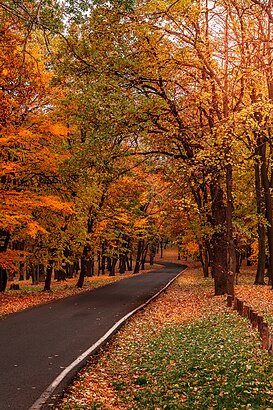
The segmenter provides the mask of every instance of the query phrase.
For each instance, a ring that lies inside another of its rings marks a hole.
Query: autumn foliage
[[[49,2],[28,1],[19,3],[13,0],[1,2],[0,51],[1,168],[0,291],[5,289],[7,279],[32,277],[35,283],[40,277],[46,279],[45,289],[49,290],[52,274],[59,279],[79,274],[77,286],[82,287],[86,276],[94,274],[97,265],[100,274],[122,272],[126,268],[138,273],[148,257],[152,261],[155,252],[169,239],[178,243],[182,255],[201,260],[205,277],[213,274],[215,294],[234,294],[234,281],[244,256],[257,263],[255,283],[264,285],[266,270],[273,283],[272,145],[272,5],[259,1],[187,1],[165,2],[98,1],[96,5]]]

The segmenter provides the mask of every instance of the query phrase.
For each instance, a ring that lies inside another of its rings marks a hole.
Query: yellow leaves
[[[148,226],[148,222],[146,218],[140,218],[142,219],[137,219],[134,223],[134,229],[139,232],[144,231]]]

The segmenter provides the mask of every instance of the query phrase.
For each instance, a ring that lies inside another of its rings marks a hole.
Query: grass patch
[[[118,355],[110,356],[112,371],[113,388],[118,391],[119,399],[127,409],[237,409],[264,409],[273,408],[273,362],[270,356],[256,347],[259,343],[257,335],[248,331],[247,322],[233,314],[220,314],[184,327],[180,326],[165,327],[159,334],[148,339],[140,348],[139,344],[132,341],[128,347],[130,354],[123,358]]]

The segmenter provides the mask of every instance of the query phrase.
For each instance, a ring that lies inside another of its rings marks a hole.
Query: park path
[[[125,279],[100,288],[46,304],[24,311],[16,313],[0,320],[0,344],[1,348],[0,361],[0,410],[14,410],[43,409],[50,408],[48,403],[42,406],[38,404],[33,407],[34,403],[39,403],[39,399],[50,384],[73,362],[100,340],[112,327],[130,312],[142,305],[172,281],[185,267],[180,264],[165,262],[163,268]],[[54,398],[58,398],[76,373],[85,363],[87,359],[85,358],[72,367],[68,374],[58,385],[54,391]]]

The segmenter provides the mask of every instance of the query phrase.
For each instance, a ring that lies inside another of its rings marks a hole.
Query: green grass
[[[178,326],[164,329],[161,333],[146,340],[142,347],[132,341],[126,350],[130,350],[130,354],[125,357],[119,355],[109,356],[113,366],[112,384],[127,409],[166,409],[170,410],[187,409],[260,409],[273,409],[273,361],[271,356],[258,348],[259,340],[256,333],[249,333],[248,322],[234,314],[221,314],[202,320],[186,327]]]

